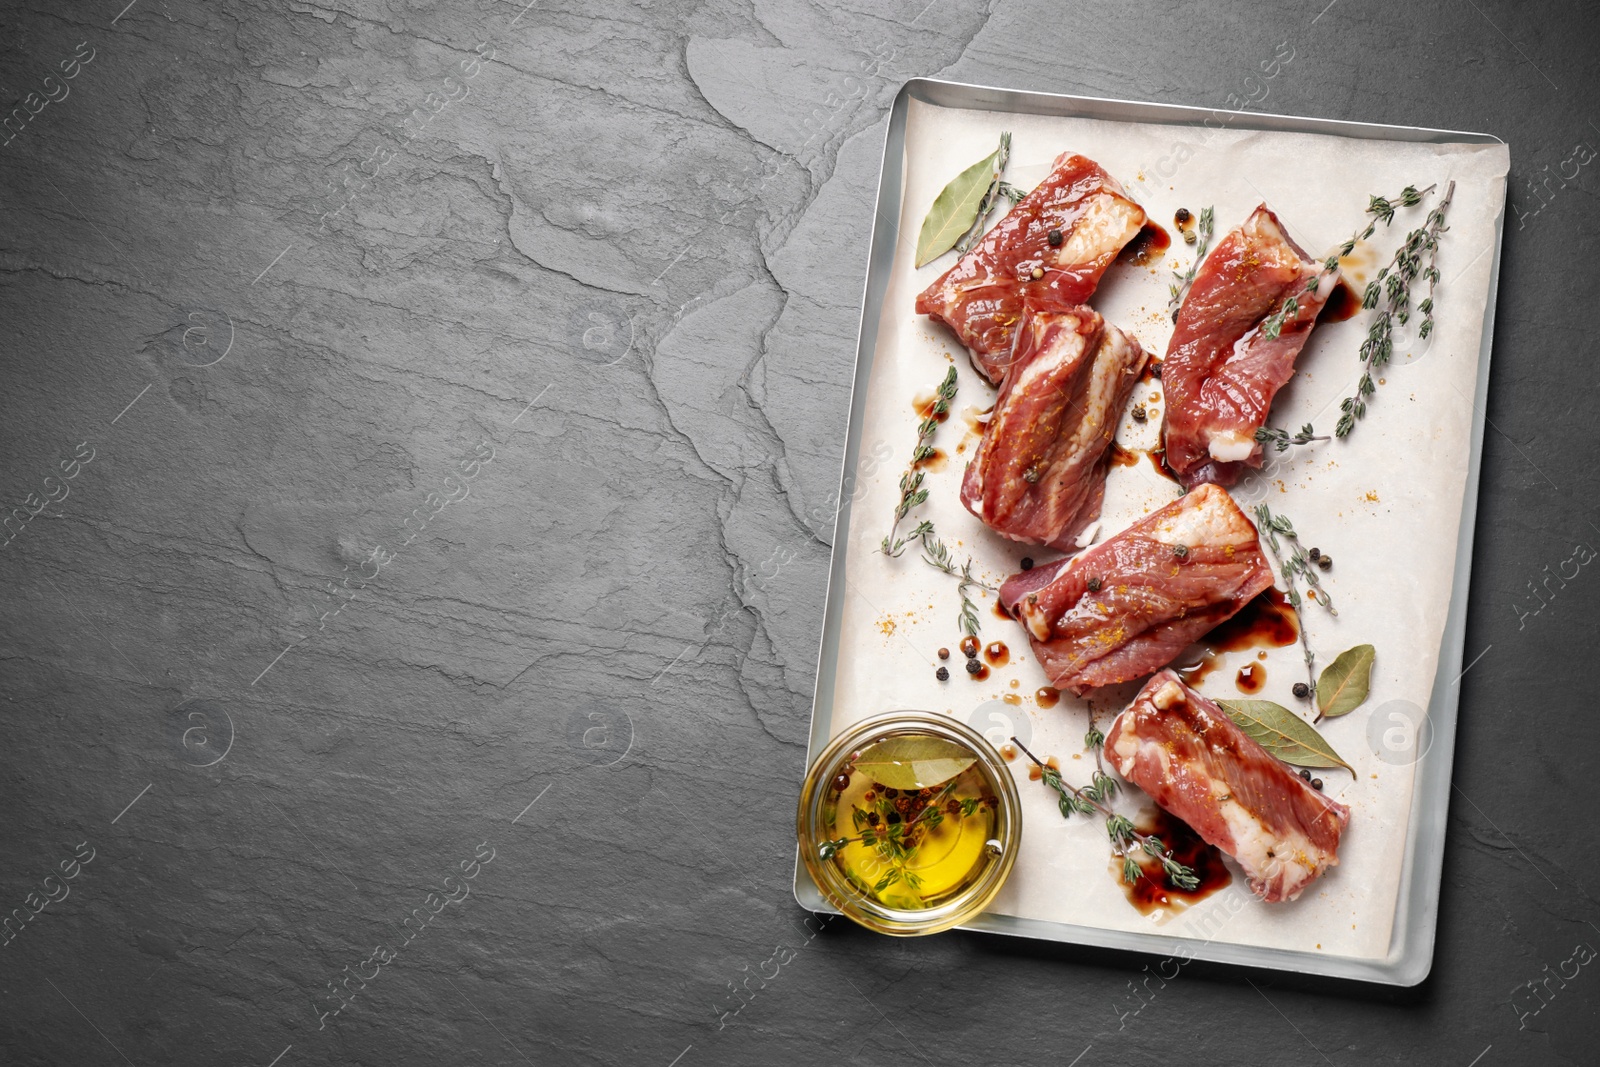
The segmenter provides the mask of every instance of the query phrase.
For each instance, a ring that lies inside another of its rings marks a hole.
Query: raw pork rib
[[[964,256],[918,297],[915,310],[944,321],[970,350],[975,368],[997,385],[1004,376],[1012,352],[1013,336],[1027,295],[1037,307],[1063,311],[1088,301],[1106,268],[1147,222],[1145,213],[1097,163],[1077,154],[1065,153],[1057,158],[1051,174],[1019,203]],[[1062,243],[1051,247],[1049,233],[1059,229]],[[1039,281],[1031,277],[1036,267],[1045,272]]]
[[[1071,550],[1080,532],[1099,515],[1109,459],[1107,453],[1122,411],[1149,357],[1138,342],[1085,306],[1064,312],[1036,311],[1027,304],[1017,329],[1014,361],[1002,385],[986,433],[964,475],[960,497],[966,508],[1006,538]]]
[[[1260,468],[1262,451],[1253,436],[1264,424],[1274,396],[1293,374],[1294,364],[1339,276],[1337,271],[1323,277],[1314,291],[1306,292],[1307,283],[1323,269],[1286,235],[1276,215],[1262,204],[1242,226],[1227,235],[1203,263],[1180,310],[1161,372],[1166,401],[1163,421],[1166,461],[1187,488],[1206,481],[1231,486],[1247,466]],[[1282,308],[1291,296],[1298,304],[1296,315],[1286,318],[1278,337],[1269,341],[1261,331],[1263,321]]]
[[[1082,695],[1087,690],[1134,679],[1168,664],[1188,645],[1239,611],[1248,601],[1273,584],[1273,573],[1261,550],[1256,530],[1225,490],[1213,485],[1202,485],[1083,554],[1014,575],[1001,586],[999,597],[1006,609],[1025,626],[1037,658],[1054,685]]]
[[[1338,862],[1337,849],[1350,817],[1349,809],[1317,791],[1248,736],[1216,704],[1184,685],[1175,673],[1167,669],[1155,675],[1113,723],[1105,741],[1105,754],[1119,773],[1148,793],[1157,804],[1242,865],[1253,891],[1268,903],[1295,899],[1316,878]]]

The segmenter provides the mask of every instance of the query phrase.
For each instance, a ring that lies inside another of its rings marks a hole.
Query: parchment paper
[[[1007,541],[987,530],[959,504],[959,479],[977,441],[962,413],[990,408],[996,392],[979,378],[949,330],[913,312],[914,296],[954,262],[953,253],[914,271],[915,239],[928,206],[949,178],[993,150],[1003,129],[1014,134],[1007,180],[1027,190],[1039,183],[1060,151],[1078,151],[1102,163],[1175,239],[1163,258],[1143,267],[1120,261],[1108,273],[1091,304],[1160,358],[1171,335],[1167,285],[1194,258],[1173,225],[1175,209],[1214,206],[1218,239],[1265,201],[1309,254],[1319,259],[1363,225],[1369,193],[1393,197],[1409,183],[1438,189],[1354,252],[1346,273],[1359,292],[1452,180],[1457,183],[1438,260],[1437,322],[1431,343],[1401,345],[1352,437],[1295,449],[1235,490],[1242,507],[1264,499],[1336,562],[1322,577],[1340,615],[1307,604],[1306,626],[1321,666],[1350,646],[1369,641],[1378,648],[1371,697],[1356,713],[1321,724],[1323,733],[1358,772],[1318,771],[1328,792],[1353,809],[1337,867],[1292,903],[1266,905],[1252,898],[1236,866],[1233,886],[1185,910],[1143,916],[1128,903],[1113,874],[1101,819],[1061,819],[1049,790],[1029,780],[1024,759],[1011,764],[1024,799],[1024,841],[1018,864],[991,912],[1039,920],[1369,959],[1389,954],[1409,819],[1444,815],[1410,811],[1414,768],[1404,759],[1382,759],[1368,733],[1375,710],[1429,705],[1448,603],[1466,473],[1476,366],[1509,156],[1505,145],[1415,144],[1292,133],[1196,129],[940,108],[912,99],[908,115],[903,206],[894,265],[877,331],[877,354],[868,390],[861,455],[890,455],[860,482],[853,508],[832,734],[873,713],[906,707],[945,711],[1000,739],[1017,729],[1036,754],[1058,756],[1067,780],[1087,785],[1093,765],[1081,742],[1092,715],[1103,730],[1136,690],[1135,683],[1042,710],[1033,695],[1046,681],[1019,626],[994,614],[992,596],[982,601],[983,642],[1004,641],[1012,662],[978,683],[963,672],[955,582],[922,563],[913,549],[893,561],[877,551],[898,498],[897,482],[915,441],[914,397],[928,394],[953,362],[961,378],[954,411],[934,442],[952,461],[925,481],[931,497],[901,528],[928,517],[952,550],[992,585],[1019,569],[1021,557],[1052,558],[1052,552]],[[1372,312],[1317,327],[1273,408],[1270,425],[1330,433],[1359,374],[1358,350]],[[1144,460],[1134,467],[1112,467],[1098,541],[1179,495]],[[1234,674],[1247,660],[1264,664],[1268,683],[1258,697],[1303,709],[1289,688],[1306,677],[1298,646],[1234,653],[1198,687],[1212,697],[1239,697]],[[1152,414],[1142,426],[1125,417],[1117,439],[1132,450],[1158,445],[1160,382],[1136,390]],[[939,647],[951,649],[949,682],[935,680]],[[1150,802],[1129,785],[1118,805],[1127,812]]]

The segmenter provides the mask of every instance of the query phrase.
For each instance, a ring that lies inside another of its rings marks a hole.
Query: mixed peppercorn
[[[976,637],[969,635],[962,639],[959,647],[966,659],[965,669],[968,674],[975,676],[982,674],[985,669],[978,657],[980,646]],[[936,679],[941,682],[948,681],[950,676],[949,668],[941,665],[936,670]],[[948,660],[950,653],[949,648],[940,648],[937,653],[939,660]]]

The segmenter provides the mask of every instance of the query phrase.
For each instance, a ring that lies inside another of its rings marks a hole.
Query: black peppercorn
[[[968,635],[962,639],[960,646],[961,650],[968,659],[973,658],[978,654],[979,648],[979,643],[974,636]]]
[[[946,667],[940,666],[936,672],[936,679],[942,682],[949,680],[949,672]]]
[[[1302,769],[1299,773],[1301,778],[1309,782],[1312,776],[1309,770]]]
[[[1177,559],[1185,559],[1189,553],[1189,549],[1185,546],[1180,544],[1173,546],[1173,554]]]
[[[1149,365],[1149,369],[1151,374],[1154,378],[1159,380],[1162,375],[1162,363],[1159,361],[1152,361]]]
[[[1298,682],[1293,685],[1292,690],[1295,697],[1303,699],[1310,695],[1310,688],[1305,682]]]
[[[1063,241],[1063,237],[1062,232],[1058,229],[1053,228],[1048,233],[1047,238],[1048,242],[1051,247],[1058,247],[1062,245]]]
[[[1144,404],[1141,403],[1134,406],[1132,410],[1132,417],[1137,422],[1145,422],[1147,419],[1147,410]]]
[[[1192,217],[1188,209],[1180,207],[1175,213],[1175,222],[1180,227],[1184,226]]]
[[[1320,791],[1323,789],[1323,781],[1319,778],[1312,778],[1310,783],[1313,789]]]
[[[971,675],[978,675],[983,669],[983,665],[975,659],[969,659],[966,665],[967,672]]]
[[[1316,561],[1319,568],[1325,571],[1330,570],[1332,563],[1331,557],[1325,554]]]
[[[1087,587],[1090,592],[1097,592],[1101,589],[1102,585],[1101,579],[1097,577],[1090,577],[1087,581]]]
[[[1020,561],[1021,570],[1028,571],[1032,569],[1034,565],[1034,560],[1030,557],[1025,557]]]
[[[1308,557],[1312,562],[1316,562],[1320,560],[1322,556],[1320,548],[1316,547],[1312,547],[1308,552]]]

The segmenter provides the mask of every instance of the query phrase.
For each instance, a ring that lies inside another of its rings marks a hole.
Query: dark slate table
[[[1585,793],[1596,765],[1594,569],[1559,578],[1596,529],[1593,341],[1587,336],[1596,239],[1596,9],[1579,3],[1425,2],[1057,4],[1034,0],[499,2],[28,0],[3,12],[0,268],[4,355],[0,441],[10,542],[1,552],[0,903],[12,919],[0,951],[0,1061],[19,1064],[670,1064],[1593,1063],[1599,873]],[[1495,132],[1511,143],[1513,166],[1467,654],[1435,966],[1428,982],[1408,992],[1194,964],[1162,985],[1151,959],[961,934],[903,942],[808,918],[792,901],[792,813],[802,766],[870,214],[888,103],[912,75],[1222,108],[1285,42],[1295,52],[1257,107],[1287,113]]]

